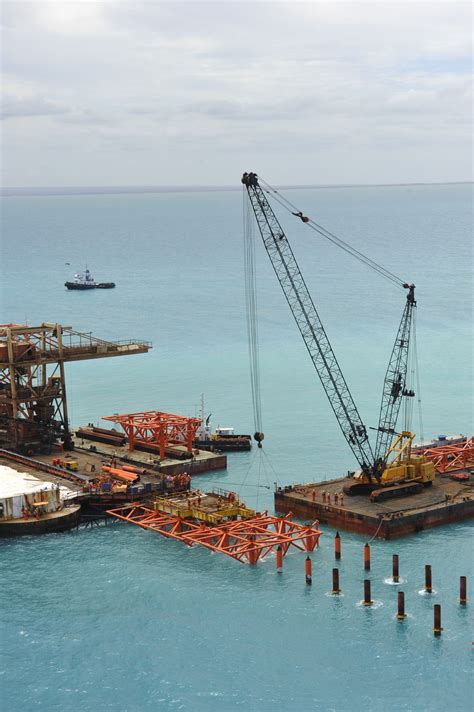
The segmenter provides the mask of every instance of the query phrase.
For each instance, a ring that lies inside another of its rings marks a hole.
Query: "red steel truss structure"
[[[471,437],[465,441],[456,444],[426,449],[422,450],[423,455],[434,463],[436,471],[441,472],[445,472],[466,467],[470,465],[474,465],[474,438]]]
[[[108,514],[122,520],[156,532],[165,537],[181,541],[189,546],[200,545],[213,551],[222,553],[242,563],[256,564],[258,560],[263,558],[280,547],[284,556],[291,546],[302,551],[310,552],[319,546],[320,531],[317,527],[318,521],[308,526],[293,522],[290,514],[285,517],[270,516],[265,512],[250,519],[230,521],[214,526],[208,526],[135,504],[126,507],[107,511]]]
[[[196,437],[197,431],[201,424],[201,419],[193,418],[157,411],[147,411],[137,413],[106,416],[102,419],[119,424],[127,435],[130,450],[134,450],[137,443],[145,443],[152,446],[158,446],[161,459],[165,458],[165,449],[171,445],[184,445],[190,454],[192,450],[192,444]]]

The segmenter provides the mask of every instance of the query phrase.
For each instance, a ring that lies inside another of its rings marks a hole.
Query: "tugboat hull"
[[[72,282],[66,282],[65,285],[67,289],[74,290],[85,290],[94,289],[95,285],[88,284],[84,284]]]
[[[99,288],[100,289],[107,289],[115,287],[115,283],[111,282],[103,283],[96,283],[92,284],[72,282],[66,282],[65,285],[67,289],[74,290],[87,290]]]

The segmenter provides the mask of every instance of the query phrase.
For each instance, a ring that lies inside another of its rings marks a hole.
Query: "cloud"
[[[68,111],[67,107],[52,102],[40,97],[30,98],[9,98],[7,97],[3,99],[0,111],[0,119],[9,119],[23,117],[52,116],[66,114]]]
[[[64,2],[4,3],[3,79],[12,100],[6,104],[8,147],[4,155],[11,183],[32,182],[36,164],[38,179],[48,183],[48,166],[63,159],[65,183],[98,183],[215,182],[215,173],[244,153],[286,155],[280,171],[298,169],[302,182],[314,182],[314,168],[309,157],[318,155],[318,174],[328,181],[378,182],[415,179],[411,163],[414,147],[425,151],[426,173],[433,169],[433,180],[465,178],[468,167],[470,108],[470,5],[456,2],[251,2]],[[84,144],[99,153],[117,151],[117,164],[78,160]],[[356,149],[360,164],[344,159],[344,150],[352,156]],[[395,167],[385,159],[397,151],[399,160]],[[140,151],[140,161],[130,162],[131,152]],[[168,159],[170,163],[161,177],[156,172]],[[442,175],[443,158],[450,171]],[[22,178],[27,165],[30,178]]]

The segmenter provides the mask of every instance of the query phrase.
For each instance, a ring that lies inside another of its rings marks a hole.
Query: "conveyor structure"
[[[77,361],[145,353],[151,348],[151,343],[146,341],[108,341],[57,323],[43,322],[39,327],[8,323],[0,325],[0,447],[30,455],[36,452],[49,453],[54,442],[62,442],[65,450],[73,447],[69,430],[65,372],[65,363]]]

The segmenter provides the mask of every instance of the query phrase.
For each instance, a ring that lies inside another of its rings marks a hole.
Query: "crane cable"
[[[403,286],[407,282],[399,277],[340,238],[336,235],[325,228],[309,217],[303,221],[312,229],[347,253],[351,255],[386,279],[399,286]],[[281,206],[293,215],[303,218],[303,213],[297,207],[259,176],[259,182],[263,184],[267,193],[271,195]]]
[[[409,392],[413,392],[415,369],[413,343],[412,337],[410,338],[409,349],[408,349],[406,369],[406,380],[404,388]],[[412,430],[413,408],[414,397],[405,397],[403,403],[403,419],[404,421],[403,430],[409,432]],[[411,336],[413,336],[413,323],[412,321],[411,330]]]
[[[414,364],[416,376],[416,387],[419,423],[421,441],[424,442],[424,430],[422,410],[422,406],[420,384],[420,372],[418,362],[417,336],[416,327],[416,311],[414,311],[413,318],[413,342],[414,360]]]
[[[243,232],[244,244],[244,267],[247,328],[250,368],[250,374],[255,432],[255,438],[261,448],[261,441],[259,437],[263,440],[260,380],[258,327],[257,312],[257,304],[255,258],[254,222],[250,204],[247,198],[247,193],[243,190],[243,220],[244,228]]]
[[[422,406],[420,384],[420,376],[418,359],[417,340],[416,310],[414,310],[411,329],[410,342],[407,364],[407,380],[404,388],[416,394],[417,405],[418,409],[419,433],[422,443],[424,440],[424,432]],[[408,431],[412,431],[413,422],[414,401],[414,397],[406,397],[404,400],[404,406],[403,415],[404,421],[403,430]]]
[[[262,442],[264,438],[262,422],[261,390],[260,385],[259,339],[258,328],[258,310],[256,280],[255,249],[254,216],[250,201],[246,190],[243,189],[243,216],[244,268],[246,311],[251,386],[255,432],[254,437],[258,444],[259,452],[257,472],[257,483],[252,486],[257,488],[256,503],[257,511],[259,506],[260,489],[270,489],[270,481],[267,469],[267,464],[271,465],[268,457],[262,448]],[[239,497],[256,459],[252,459],[239,489]]]

